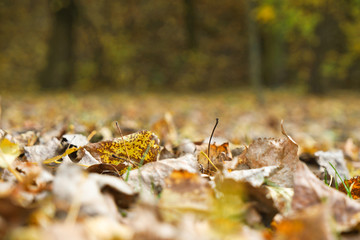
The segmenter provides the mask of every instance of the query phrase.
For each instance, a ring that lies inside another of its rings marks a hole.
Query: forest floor
[[[76,239],[221,239],[228,237],[232,239],[332,239],[341,234],[345,238],[350,231],[355,237],[360,223],[360,203],[349,198],[358,199],[356,182],[347,182],[352,186],[348,197],[336,190],[335,181],[341,182],[328,162],[332,163],[343,178],[357,177],[360,160],[360,98],[356,92],[336,92],[323,96],[307,95],[292,91],[265,91],[264,96],[265,102],[260,106],[252,93],[245,90],[213,93],[153,93],[141,94],[119,93],[60,93],[8,95],[1,95],[0,122],[1,133],[0,155],[1,179],[0,186],[0,234],[12,240],[30,236],[39,239],[52,239],[69,237]],[[217,117],[219,122],[215,130],[210,153],[207,152],[209,139]],[[302,230],[311,227],[316,221],[318,226],[310,235]],[[149,130],[159,138],[159,142],[145,132],[139,130]],[[334,189],[325,185],[328,179],[327,173]],[[97,192],[87,191],[89,186],[97,188]],[[84,140],[77,140],[76,133],[84,136]],[[255,176],[263,180],[259,183],[251,178]],[[80,190],[88,199],[77,196]],[[338,204],[342,206],[337,210],[329,210]],[[86,150],[92,157],[85,160]],[[245,172],[261,169],[261,173]],[[138,189],[139,184],[150,191]],[[76,150],[78,156],[69,158]],[[115,125],[118,121],[122,134]],[[114,180],[101,178],[106,175]],[[261,208],[262,203],[267,206],[265,210]],[[129,138],[120,138],[133,133]],[[136,151],[138,145],[141,157]],[[328,202],[322,198],[332,198]],[[260,199],[270,199],[266,203]],[[222,226],[214,230],[218,223]],[[298,196],[306,193],[310,196]]]

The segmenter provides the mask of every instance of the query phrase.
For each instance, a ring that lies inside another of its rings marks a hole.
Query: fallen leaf
[[[275,166],[269,166],[265,167],[253,169],[243,170],[234,170],[230,172],[226,171],[224,171],[224,177],[226,178],[233,179],[236,181],[242,181],[249,182],[252,186],[257,187],[261,186],[264,182],[266,177],[267,178],[279,167]]]
[[[197,173],[192,173],[182,170],[174,170],[169,177],[165,178],[165,185],[161,194],[159,206],[164,217],[169,221],[175,221],[181,219],[181,215],[186,214],[184,213],[204,214],[208,213],[212,205],[214,196],[213,191],[208,182]]]
[[[317,158],[317,162],[321,168],[322,172],[324,172],[324,167],[328,173],[334,177],[335,177],[335,170],[331,167],[330,163],[334,166],[336,170],[343,179],[348,179],[350,175],[346,165],[343,153],[340,149],[336,151],[330,151],[326,152],[320,151],[316,152],[315,155]]]
[[[149,131],[144,130],[136,133],[125,136],[123,138],[119,138],[112,141],[104,141],[96,143],[92,143],[88,144],[81,149],[78,158],[81,159],[85,154],[84,150],[88,151],[94,158],[101,162],[116,165],[122,175],[127,169],[129,165],[134,169],[140,167],[141,161],[143,165],[157,160],[160,148],[159,144],[159,140],[156,135]]]
[[[355,198],[355,200],[360,198],[360,176],[356,176],[348,180],[344,180],[345,183],[348,188],[351,189],[351,195],[354,200]],[[339,186],[338,190],[344,193],[345,194],[347,194],[347,192],[342,182]]]
[[[298,146],[291,138],[287,137],[282,139],[266,138],[261,138],[254,141],[248,148],[245,154],[246,162],[248,166],[252,169],[264,167],[269,166],[277,166],[278,168],[276,173],[269,177],[269,180],[280,186],[285,187],[292,187],[294,180],[293,175],[296,169],[296,163],[299,161],[297,156]]]
[[[50,141],[44,144],[25,147],[24,146],[25,155],[28,161],[42,163],[44,160],[52,158],[61,154],[64,149],[60,141],[56,138],[52,138]]]
[[[217,164],[218,165],[222,166],[223,165],[225,161],[231,161],[232,157],[231,151],[229,146],[229,142],[225,142],[221,144],[217,144],[215,141],[214,143],[210,144],[210,153],[208,153],[208,144],[206,143],[203,144],[197,148],[198,154],[197,152],[198,160],[198,161],[204,173],[209,171],[212,172],[218,170],[215,168]],[[205,154],[209,157],[210,155],[210,159],[212,163],[210,163],[207,157],[203,154],[201,153],[207,153]]]
[[[12,165],[12,164],[15,160],[20,154],[20,149],[18,145],[9,141],[9,140],[5,138],[1,138],[3,139],[0,139],[0,167],[3,168],[7,168]]]
[[[294,194],[292,202],[292,209],[295,211],[301,211],[309,207],[326,202],[329,206],[329,210],[336,221],[336,229],[339,231],[347,231],[353,229],[360,221],[359,213],[360,215],[360,203],[351,199],[341,192],[326,185],[320,180],[309,170],[305,164],[300,162],[297,167],[295,176]]]
[[[195,156],[191,154],[188,154],[181,157],[173,159],[167,159],[147,164],[138,169],[130,171],[128,175],[128,179],[127,183],[131,186],[137,191],[141,191],[142,192],[146,191],[151,193],[155,191],[153,189],[158,187],[162,189],[165,184],[165,179],[175,170],[183,170],[187,171],[191,173],[198,173],[198,165]],[[127,173],[123,174],[123,178],[126,179]]]
[[[276,225],[275,233],[273,239],[276,240],[288,239],[295,240],[301,240],[305,239],[310,240],[316,240],[320,239],[329,240],[337,239],[332,228],[330,211],[326,205],[319,204],[310,207],[302,211],[297,213],[292,216],[285,219]]]

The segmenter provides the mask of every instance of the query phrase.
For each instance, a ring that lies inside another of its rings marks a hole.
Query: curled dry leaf
[[[321,167],[321,171],[324,172],[324,167],[328,173],[333,176],[335,176],[335,170],[331,167],[330,162],[336,169],[336,170],[343,179],[348,179],[349,177],[349,172],[346,166],[346,165],[343,152],[340,150],[336,150],[338,151],[330,151],[326,152],[320,151],[316,152],[315,155],[317,158],[317,162],[320,167]]]
[[[57,138],[52,138],[50,141],[44,144],[40,145],[36,145],[32,146],[24,147],[25,155],[28,161],[41,163],[43,161],[54,157],[62,153],[63,148],[60,142]]]
[[[198,147],[198,154],[197,152],[198,160],[199,164],[203,167],[201,168],[205,170],[209,169],[210,171],[214,171],[216,170],[213,164],[215,165],[223,165],[225,161],[229,161],[233,158],[232,157],[231,151],[229,146],[229,142],[225,142],[221,144],[217,144],[216,142],[211,144],[210,145],[210,154],[207,153],[208,149],[208,144],[206,143]],[[201,151],[211,156],[210,157],[211,162],[214,164],[209,163],[207,156],[206,158],[204,154],[201,154]]]
[[[233,179],[236,181],[244,181],[249,182],[252,186],[257,187],[261,186],[264,182],[265,178],[269,177],[278,167],[276,166],[269,166],[265,167],[253,169],[243,170],[235,170],[230,172],[226,171],[224,171],[224,177],[227,178]]]
[[[318,204],[310,207],[305,210],[283,220],[280,223],[276,224],[276,228],[273,240],[274,239],[276,240],[289,239],[299,239],[316,240],[320,239],[329,240],[333,240],[337,239],[331,227],[331,217],[330,212],[327,205]]]
[[[177,158],[173,159],[167,159],[147,164],[138,169],[130,171],[128,177],[128,184],[138,191],[149,191],[151,192],[154,187],[164,187],[165,183],[164,179],[171,175],[174,170],[185,170],[191,173],[197,173],[198,171],[197,161],[194,155],[190,154]],[[126,173],[122,176],[126,179]]]
[[[112,141],[104,141],[96,143],[92,143],[88,144],[79,150],[78,159],[81,159],[85,154],[85,150],[89,152],[94,158],[101,162],[116,165],[121,174],[125,172],[130,165],[133,169],[139,167],[141,161],[143,158],[143,164],[156,161],[160,150],[159,141],[158,137],[152,132],[143,130],[136,133],[125,136],[123,138],[119,138]]]
[[[360,223],[360,203],[351,199],[344,194],[326,185],[311,172],[304,163],[299,163],[295,175],[294,195],[292,202],[292,209],[296,211],[300,211],[314,205],[321,204],[325,201],[329,206],[329,210],[336,221],[336,226],[339,231],[345,231],[350,230],[358,224]]]
[[[277,139],[271,138],[263,138],[255,140],[248,148],[245,154],[245,159],[248,166],[253,169],[268,166],[279,166],[278,170],[276,173],[269,177],[269,180],[280,186],[285,187],[292,187],[294,182],[293,175],[296,169],[296,164],[298,161],[297,150],[298,152],[298,146],[290,137],[286,135],[286,138]]]
[[[116,212],[114,212],[111,204],[102,192],[105,188],[109,188],[114,192],[120,195],[123,195],[125,200],[131,200],[130,198],[136,194],[132,190],[121,178],[106,175],[102,175],[93,173],[87,174],[78,166],[70,162],[64,162],[59,167],[54,180],[53,187],[53,191],[57,203],[64,207],[66,209],[74,205],[80,207],[82,213],[86,215],[104,215],[113,216]],[[131,203],[122,202],[122,206],[127,206]]]
[[[173,144],[177,142],[177,133],[172,114],[170,112],[166,112],[163,117],[158,120],[154,123],[152,124],[151,129],[161,140],[161,145],[166,147],[170,149],[172,145]]]

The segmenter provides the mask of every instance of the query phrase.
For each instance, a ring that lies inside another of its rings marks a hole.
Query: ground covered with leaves
[[[0,236],[9,239],[295,239],[359,239],[360,213],[359,166],[360,127],[358,123],[360,98],[354,93],[349,92],[320,97],[285,92],[265,93],[265,104],[257,104],[254,96],[245,91],[207,94],[88,94],[12,95],[1,97],[0,163],[1,172],[0,191]],[[214,129],[217,117],[220,121]]]

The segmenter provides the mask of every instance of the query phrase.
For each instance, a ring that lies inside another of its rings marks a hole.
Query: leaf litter
[[[125,117],[120,119],[125,135],[120,135],[105,124],[91,125],[73,124],[60,120],[58,125],[53,124],[46,131],[28,130],[23,132],[1,130],[0,234],[7,239],[57,239],[61,238],[82,239],[335,239],[339,236],[353,235],[359,237],[358,228],[360,220],[360,212],[358,179],[349,166],[356,166],[358,159],[358,142],[346,138],[338,151],[324,140],[319,144],[303,131],[296,131],[296,125],[286,124],[291,134],[285,133],[278,117],[269,116],[255,132],[242,127],[244,137],[234,137],[239,130],[232,128],[234,134],[230,135],[220,126],[213,138],[195,139],[202,134],[188,134],[195,129],[187,124],[178,127],[182,120],[179,116],[189,114],[184,111],[176,118],[172,112],[166,111],[149,122],[146,130],[141,130],[138,123],[130,117],[138,114],[129,108],[123,111]],[[330,163],[331,163],[347,185],[353,199],[349,198]],[[247,113],[239,117],[245,125],[257,118]],[[208,136],[212,125],[207,123],[202,129]],[[200,115],[194,115],[193,121],[201,119]],[[255,136],[260,132],[268,136]]]

